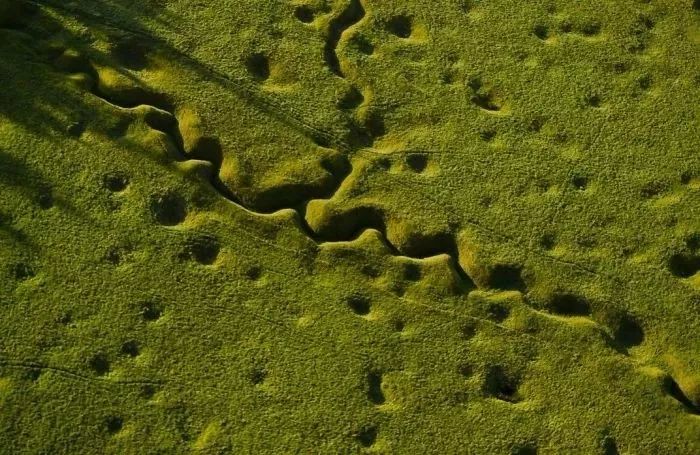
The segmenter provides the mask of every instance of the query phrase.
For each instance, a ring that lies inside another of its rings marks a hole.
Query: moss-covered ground
[[[0,0],[0,454],[256,453],[700,454],[700,2],[691,0],[268,0]]]

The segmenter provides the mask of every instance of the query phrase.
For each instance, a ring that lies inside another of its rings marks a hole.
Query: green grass
[[[78,2],[0,0],[0,453],[354,453],[595,454],[698,453],[700,445],[700,8],[693,0],[660,1],[360,0],[217,0],[208,2],[103,0]]]

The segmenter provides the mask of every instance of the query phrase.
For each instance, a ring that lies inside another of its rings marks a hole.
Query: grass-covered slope
[[[0,1],[0,453],[588,453],[595,454],[698,453],[700,445],[700,4],[692,1],[398,1],[388,0],[44,1]]]

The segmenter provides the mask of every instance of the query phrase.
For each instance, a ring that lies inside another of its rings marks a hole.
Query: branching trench
[[[352,240],[368,229],[374,229],[382,233],[382,240],[393,255],[421,259],[442,254],[448,255],[450,264],[460,281],[459,288],[467,292],[477,287],[474,282],[459,264],[455,236],[446,233],[435,236],[425,237],[415,232],[401,248],[392,244],[387,235],[384,215],[374,208],[366,207],[351,211],[334,218],[332,224],[318,232],[309,225],[305,216],[306,207],[310,201],[319,198],[331,199],[352,171],[352,165],[347,157],[371,145],[380,133],[368,128],[351,125],[347,134],[350,140],[341,144],[336,149],[342,153],[342,163],[328,170],[333,176],[332,187],[326,188],[321,195],[299,185],[269,194],[267,199],[278,198],[271,204],[250,204],[239,197],[219,178],[224,159],[224,154],[219,140],[211,136],[202,137],[190,150],[186,150],[182,132],[176,116],[176,106],[168,95],[151,91],[139,86],[132,87],[124,93],[108,93],[101,88],[99,73],[87,59],[81,58],[65,69],[69,72],[88,74],[94,82],[89,89],[91,93],[105,102],[120,109],[133,110],[137,108],[146,113],[144,120],[149,127],[164,134],[170,144],[168,148],[175,151],[175,160],[181,162],[196,160],[210,163],[213,171],[209,180],[213,188],[225,199],[253,213],[265,214],[284,209],[295,210],[300,229],[316,244],[331,242],[343,242]],[[335,48],[345,30],[362,19],[366,14],[359,0],[351,0],[348,6],[331,23],[327,51],[335,57]],[[304,128],[296,129],[316,143],[316,127],[311,134]],[[297,192],[292,203],[286,203],[290,192]],[[257,107],[256,99],[246,99]]]
[[[349,213],[334,222],[332,226],[323,232],[317,232],[309,226],[304,215],[306,205],[315,197],[307,197],[299,204],[288,208],[297,212],[300,228],[310,239],[319,245],[330,242],[344,242],[353,239],[366,229],[374,228],[382,233],[383,240],[393,255],[420,259],[444,253],[450,257],[450,262],[461,282],[460,288],[466,293],[476,287],[474,281],[459,264],[459,255],[454,234],[444,234],[438,237],[426,238],[416,234],[409,245],[400,248],[392,244],[387,237],[385,222],[382,214],[370,208]],[[209,182],[221,197],[253,213],[263,214],[269,213],[242,201],[219,177],[224,158],[221,145],[216,138],[207,137],[191,150],[186,150],[181,130],[175,115],[176,107],[166,95],[140,90],[137,97],[130,97],[128,102],[111,96],[100,89],[96,82],[90,92],[117,108],[132,110],[139,107],[149,110],[145,120],[149,127],[162,133],[168,138],[176,152],[176,161],[200,160],[210,163],[213,169]],[[273,117],[282,117],[285,123],[294,127],[303,134],[323,146],[332,146],[343,152],[347,169],[335,175],[334,185],[330,199],[353,170],[347,156],[371,145],[375,138],[370,129],[363,129],[362,133],[369,137],[356,141],[341,141],[334,135],[305,124],[303,119],[291,118],[289,112],[277,112],[276,107],[251,95],[243,98]],[[329,24],[329,34],[324,53],[328,66],[337,76],[344,77],[335,51],[344,31],[364,18],[365,12],[359,0],[352,0],[346,9]],[[694,414],[700,414],[700,408],[684,394],[672,377],[664,385],[668,394],[683,404],[687,411]],[[98,82],[98,72],[89,64],[79,70],[90,75]],[[486,288],[503,289],[499,277],[492,277]],[[235,85],[235,81],[210,69],[213,77]],[[358,132],[349,131],[348,137]],[[518,289],[525,293],[527,289]]]
[[[370,208],[349,213],[349,217],[340,217],[333,227],[317,233],[309,226],[303,213],[306,206],[311,199],[306,199],[299,205],[275,208],[276,210],[289,209],[296,211],[300,227],[305,234],[317,244],[351,241],[367,229],[376,229],[382,233],[382,239],[393,255],[421,259],[441,254],[448,254],[451,265],[462,282],[460,288],[468,291],[475,288],[474,282],[461,267],[457,259],[457,246],[453,237],[446,235],[428,238],[419,237],[407,247],[411,251],[403,251],[388,240],[383,216]],[[209,137],[198,143],[197,147],[191,150],[186,150],[173,105],[162,95],[152,94],[145,99],[143,103],[126,103],[106,94],[95,84],[91,92],[96,96],[109,104],[122,109],[130,110],[139,106],[149,108],[150,112],[146,114],[145,120],[149,127],[162,133],[166,136],[177,151],[177,161],[183,162],[191,160],[198,160],[210,163],[213,169],[210,180],[212,187],[225,199],[253,213],[262,214],[270,213],[245,203],[221,180],[220,175],[224,155],[218,140]],[[336,192],[352,169],[352,164],[345,158],[343,173],[336,178],[332,193]],[[92,74],[97,78],[97,73],[92,69]]]
[[[336,75],[340,77],[344,77],[336,51],[337,47],[344,32],[349,28],[361,21],[366,14],[360,0],[351,0],[346,8],[335,18],[330,23],[324,51],[324,56],[329,69]]]
[[[334,235],[343,234],[338,238],[331,240],[313,230],[309,225],[299,209],[295,207],[285,207],[296,212],[301,230],[318,245],[327,243],[350,241],[366,229],[374,228],[382,233],[382,240],[394,255],[419,259],[440,254],[447,254],[450,258],[450,265],[460,280],[458,289],[467,294],[477,286],[471,278],[462,268],[457,260],[458,254],[454,237],[447,235],[437,238],[429,239],[428,245],[415,246],[414,256],[404,254],[387,239],[383,219],[375,213],[365,214],[355,214],[355,221],[363,220],[364,222],[345,232],[341,229],[334,229]],[[210,163],[214,170],[210,179],[211,184],[221,197],[253,213],[265,214],[245,205],[221,180],[219,174],[223,160],[223,153],[218,140],[211,140],[205,146],[186,152],[173,105],[164,98],[160,98],[159,106],[145,105],[153,110],[151,115],[146,116],[146,123],[152,128],[166,135],[176,148],[178,161],[199,160]],[[662,390],[682,405],[686,412],[700,416],[700,406],[685,393],[672,376],[666,375],[662,382]],[[514,271],[508,268],[499,270],[496,266],[497,273],[490,277],[488,286],[496,289],[503,288],[512,288],[513,283],[517,284],[516,288],[523,293],[527,292],[518,272],[516,277],[511,276]],[[369,384],[368,396],[373,403],[381,404],[385,399],[381,391],[381,376],[377,373],[371,373],[368,378]],[[92,93],[106,102],[123,109],[132,109],[145,104],[120,104],[103,93],[96,83]],[[337,179],[334,193],[341,186],[344,179]],[[610,346],[617,346],[620,340],[610,340]],[[587,314],[588,310],[579,313]],[[571,302],[564,306],[572,306]],[[309,201],[303,203],[304,207]]]

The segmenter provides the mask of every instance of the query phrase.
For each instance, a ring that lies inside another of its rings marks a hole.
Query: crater
[[[361,268],[360,270],[362,274],[370,278],[376,278],[380,276],[381,274],[381,270],[376,266],[372,264],[364,264]]]
[[[37,381],[41,375],[42,371],[41,368],[31,368],[26,371],[25,375],[26,379],[27,379],[33,382]]]
[[[544,233],[540,238],[539,243],[540,247],[545,250],[551,250],[555,247],[556,243],[556,236],[552,233]]]
[[[626,349],[640,345],[644,340],[644,331],[635,317],[625,312],[624,314],[620,315],[614,331],[614,338],[616,343],[623,348]]]
[[[73,321],[73,317],[70,311],[67,311],[60,314],[55,318],[55,322],[62,325],[68,325],[72,323]]]
[[[150,210],[152,215],[156,222],[162,225],[169,226],[174,226],[181,223],[185,220],[187,212],[186,202],[183,197],[173,192],[151,195]]]
[[[511,455],[537,455],[538,451],[537,446],[532,443],[527,443],[525,444],[518,444],[513,447],[510,451]]]
[[[91,358],[89,362],[89,366],[97,376],[103,376],[107,374],[110,369],[110,365],[109,361],[105,355],[100,353]]]
[[[568,19],[565,19],[560,22],[559,26],[559,30],[563,33],[568,33],[572,32],[573,28],[573,26],[572,22]]]
[[[685,240],[686,245],[690,250],[696,252],[694,251],[700,250],[700,233],[693,233],[689,235],[688,235]]]
[[[520,401],[518,392],[519,382],[519,378],[509,373],[500,365],[494,365],[489,367],[486,373],[482,389],[486,396],[494,397],[500,400],[512,403]]]
[[[372,372],[368,374],[367,383],[368,381],[368,397],[371,402],[376,405],[382,405],[385,401],[385,397],[382,390],[382,374],[379,372]]]
[[[377,168],[384,171],[388,171],[391,167],[392,163],[390,158],[386,157],[380,157],[373,163],[376,167]]]
[[[122,345],[121,349],[121,353],[130,357],[135,357],[139,355],[140,349],[138,343],[134,340],[129,340]]]
[[[155,387],[151,384],[145,384],[141,387],[140,396],[146,399],[150,399],[154,396],[156,391]]]
[[[199,235],[191,237],[187,240],[183,251],[180,255],[180,259],[192,259],[203,265],[212,265],[216,260],[220,251],[220,244],[216,237],[209,235]]]
[[[603,438],[601,446],[603,451],[603,455],[619,455],[619,450],[616,443],[615,439],[608,435]]]
[[[602,26],[597,22],[591,21],[583,24],[580,30],[581,34],[588,37],[592,37],[596,35],[600,34]]]
[[[637,80],[640,89],[645,90],[646,90],[650,89],[653,83],[653,79],[651,75],[645,74],[646,75],[641,75]]]
[[[111,246],[105,253],[104,257],[104,261],[113,266],[117,266],[121,264],[124,258],[126,251],[122,248],[118,246]]]
[[[107,430],[110,434],[114,434],[118,432],[122,429],[123,425],[123,418],[116,416],[109,416],[105,421],[105,426]]]
[[[550,299],[547,305],[547,309],[551,312],[555,314],[569,316],[588,316],[591,312],[590,304],[585,298],[571,293],[555,293]]]
[[[533,32],[535,36],[539,39],[544,41],[545,39],[546,41],[549,36],[549,28],[544,25],[539,24],[534,27]]]
[[[295,18],[304,23],[309,23],[313,22],[314,18],[314,12],[309,6],[305,5],[300,5],[295,8],[294,14]]]
[[[354,294],[347,298],[347,303],[350,309],[356,314],[362,316],[369,314],[370,310],[370,302],[369,298],[363,295],[358,294]]]
[[[338,108],[342,110],[351,110],[355,109],[361,105],[364,101],[364,97],[360,91],[355,87],[351,87],[349,91],[339,100],[338,104]]]
[[[402,297],[404,296],[406,292],[406,288],[403,284],[398,282],[393,282],[395,283],[391,283],[389,288],[390,292],[397,296],[398,297]]]
[[[459,333],[461,340],[470,340],[476,335],[477,329],[476,323],[473,321],[469,321],[464,323],[460,326]]]
[[[496,302],[492,302],[487,306],[486,311],[486,316],[491,320],[497,323],[500,323],[507,319],[510,313],[510,309],[502,303]]]
[[[152,322],[158,320],[162,315],[163,310],[161,306],[155,302],[151,301],[147,301],[142,303],[140,312],[143,319],[148,322]]]
[[[680,181],[682,185],[688,185],[692,181],[694,174],[693,172],[689,171],[685,171],[681,173],[680,177]]]
[[[66,129],[66,131],[69,135],[73,137],[78,138],[82,135],[85,130],[85,125],[82,121],[78,121],[76,122],[71,122]]]
[[[571,179],[572,184],[577,190],[582,191],[586,190],[586,189],[588,185],[588,178],[584,176],[580,175],[574,175]]]
[[[53,207],[54,203],[54,199],[52,193],[50,189],[44,189],[40,191],[37,197],[37,202],[39,206],[42,210],[47,210]]]
[[[458,4],[460,10],[464,13],[469,13],[474,7],[474,0],[460,0]]]
[[[400,16],[396,16],[392,18],[387,22],[386,27],[387,31],[396,36],[405,39],[410,37],[412,32],[412,19],[407,16],[402,15]]]
[[[247,70],[252,77],[257,81],[262,82],[266,80],[270,77],[270,73],[269,60],[267,56],[262,53],[254,53],[248,57],[245,61],[245,65]]]
[[[373,426],[367,426],[363,428],[357,433],[356,437],[359,443],[364,447],[368,447],[372,446],[375,442],[378,434],[378,430],[377,427],[372,425]]]
[[[350,41],[350,45],[354,48],[360,53],[368,56],[374,54],[375,47],[369,39],[361,34],[357,34],[352,37]]]
[[[462,363],[458,366],[457,370],[460,375],[466,378],[470,377],[474,374],[474,370],[471,364],[467,363]]]
[[[246,270],[245,274],[248,279],[252,281],[256,281],[261,278],[262,273],[262,269],[258,266],[251,266]]]
[[[267,375],[267,370],[262,367],[255,367],[251,373],[250,378],[252,384],[257,385],[261,384],[266,379]]]
[[[679,278],[688,278],[693,276],[700,271],[700,256],[684,253],[680,253],[672,255],[668,262],[668,268],[673,275]]]
[[[418,173],[422,173],[426,168],[428,163],[428,159],[427,155],[420,153],[412,153],[405,156],[405,160],[408,167],[414,172]]]
[[[519,265],[505,264],[498,264],[491,269],[488,278],[487,284],[489,288],[504,290],[515,290],[523,292],[526,290],[526,285],[522,277],[522,269]]]
[[[485,110],[494,112],[502,110],[502,105],[500,101],[496,99],[494,95],[490,92],[487,93],[478,93],[472,96],[471,99],[472,103],[480,108]]]
[[[116,119],[111,125],[109,125],[106,130],[107,137],[114,139],[118,139],[124,137],[127,133],[131,124],[131,120],[127,118]]]
[[[661,181],[656,180],[645,183],[642,187],[640,191],[641,197],[645,199],[650,199],[659,195],[667,189],[668,185]]]
[[[625,46],[628,51],[632,53],[639,53],[643,52],[648,48],[651,37],[650,31],[654,28],[655,24],[651,18],[645,15],[640,15],[632,26],[630,32],[629,39]]]
[[[402,332],[405,328],[405,324],[402,320],[396,319],[392,321],[391,325],[392,329],[396,332]]]
[[[529,121],[527,125],[527,130],[530,132],[535,133],[539,133],[547,122],[546,118],[540,116],[536,116]]]
[[[486,142],[492,142],[494,138],[495,138],[497,133],[495,130],[487,129],[488,130],[483,130],[479,132],[479,135],[482,140]]]
[[[129,183],[129,178],[125,173],[117,171],[108,174],[103,177],[103,187],[111,192],[120,192],[124,191],[127,187]]]
[[[617,61],[612,64],[612,69],[614,73],[619,74],[623,74],[629,70],[629,64],[626,62],[621,61]]]

